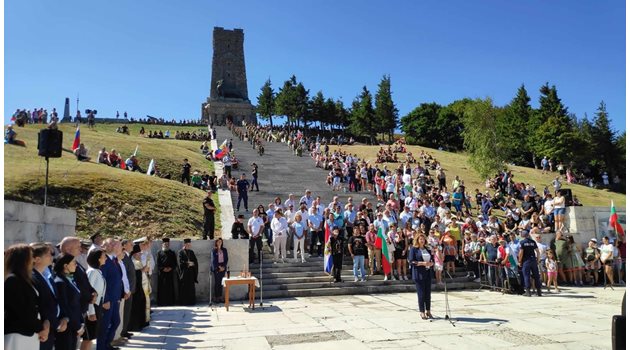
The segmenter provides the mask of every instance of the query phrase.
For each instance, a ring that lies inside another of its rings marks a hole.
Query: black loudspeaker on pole
[[[49,158],[61,158],[63,133],[56,129],[42,129],[38,135],[38,155],[44,157],[46,161],[46,172],[45,183],[44,202],[44,206],[47,206],[48,181],[49,177]]]

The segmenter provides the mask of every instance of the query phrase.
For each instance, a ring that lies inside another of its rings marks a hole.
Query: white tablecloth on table
[[[259,288],[260,287],[259,280],[255,277],[243,277],[237,276],[239,277],[230,277],[229,280],[253,280],[255,285],[255,287]],[[226,281],[229,279],[225,277],[222,280],[222,286],[225,287],[226,285]]]

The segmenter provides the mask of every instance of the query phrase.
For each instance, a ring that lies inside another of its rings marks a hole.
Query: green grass
[[[421,149],[427,152],[439,161],[444,169],[447,176],[447,183],[449,186],[457,174],[464,182],[468,191],[474,192],[477,187],[480,191],[485,191],[485,182],[480,179],[478,175],[469,164],[467,155],[462,153],[454,153],[418,146],[407,146],[408,149],[417,159]],[[614,200],[616,208],[625,207],[626,203],[626,199],[625,195],[606,190],[594,189],[580,185],[563,183],[563,188],[570,188],[574,196],[577,196],[584,206],[610,206],[610,199]],[[542,175],[540,170],[525,167],[513,166],[509,166],[513,173],[515,182],[522,182],[535,186],[538,192],[542,193],[544,186],[548,186],[553,191],[551,182],[558,173]],[[367,146],[359,145],[357,146],[343,146],[342,149],[353,154],[357,154],[359,158],[370,160],[373,165],[380,146]],[[393,163],[383,163],[379,166],[387,165],[390,170],[398,166]],[[405,155],[399,152],[398,157],[405,160]],[[336,150],[340,147],[334,146],[330,150]]]
[[[77,234],[84,237],[96,232],[131,238],[143,236],[160,237],[200,237],[203,229],[203,211],[202,202],[205,195],[204,191],[182,184],[177,181],[158,178],[135,172],[126,171],[95,163],[99,151],[103,146],[109,151],[114,147],[124,160],[138,147],[138,157],[141,168],[146,171],[152,158],[163,173],[170,173],[173,179],[179,179],[181,165],[184,158],[188,158],[193,170],[213,172],[213,164],[205,159],[199,151],[200,142],[143,138],[138,133],[142,125],[134,124],[130,126],[130,136],[114,132],[118,125],[112,124],[97,125],[96,130],[90,130],[85,126],[81,126],[81,140],[88,149],[93,162],[78,162],[70,151],[74,139],[75,127],[71,125],[61,125],[64,151],[62,157],[50,159],[49,190],[48,205],[77,210]],[[37,134],[42,125],[38,125],[15,129],[18,134],[17,139],[25,141],[26,147],[5,144],[4,151],[5,199],[43,204],[46,165],[44,159],[37,154]],[[199,131],[199,127],[170,127],[172,137],[176,130]],[[144,125],[146,130],[167,130],[165,126]],[[217,220],[216,230],[220,230],[220,220]],[[218,204],[218,199],[215,194],[214,201]]]

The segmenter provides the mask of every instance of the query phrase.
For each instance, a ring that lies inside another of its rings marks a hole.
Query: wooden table
[[[228,312],[229,310],[229,292],[230,286],[235,285],[248,285],[249,307],[255,310],[255,288],[259,285],[257,277],[253,277],[245,278],[239,277],[225,278],[225,276],[222,280],[222,284],[225,288],[225,294],[224,292],[225,300],[225,307]]]

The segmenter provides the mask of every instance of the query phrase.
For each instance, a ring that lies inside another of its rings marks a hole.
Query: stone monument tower
[[[213,44],[212,75],[209,96],[202,105],[202,120],[208,124],[225,125],[228,120],[240,125],[244,121],[248,123],[257,123],[254,108],[249,99],[248,94],[245,61],[243,45],[244,39],[244,34],[242,29],[227,30],[221,27],[214,27],[213,34]]]

